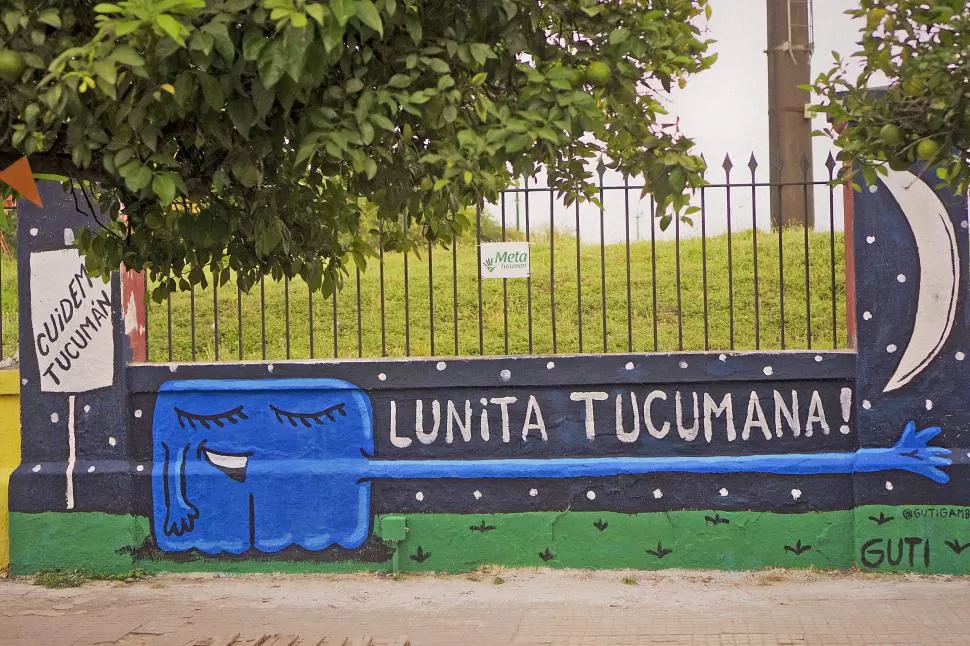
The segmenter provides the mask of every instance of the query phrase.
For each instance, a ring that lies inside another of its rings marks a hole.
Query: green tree
[[[687,189],[700,185],[704,162],[690,153],[692,143],[664,118],[663,100],[672,88],[715,62],[698,21],[710,12],[706,0],[347,0],[125,0],[96,4],[87,0],[5,0],[0,15],[0,164],[27,153],[36,172],[68,177],[84,211],[89,198],[107,217],[77,240],[91,272],[104,274],[124,263],[160,282],[156,297],[206,281],[208,268],[224,283],[235,272],[244,289],[265,275],[301,276],[328,295],[339,286],[352,262],[365,263],[373,232],[360,230],[362,208],[376,208],[388,249],[417,245],[410,231],[420,230],[424,239],[446,241],[468,224],[465,207],[492,201],[515,179],[543,167],[558,190],[570,199],[595,196],[588,161],[603,154],[619,172],[644,175],[662,208],[685,210]]]
[[[858,163],[869,183],[888,168],[906,169],[919,160],[937,168],[936,174],[958,192],[966,192],[970,186],[970,15],[965,0],[860,0],[859,6],[846,13],[862,21],[860,49],[849,57],[842,57],[833,52],[835,63],[833,68],[817,77],[813,88],[823,99],[817,110],[826,114],[831,125],[823,132],[832,137],[840,149],[839,160]]]

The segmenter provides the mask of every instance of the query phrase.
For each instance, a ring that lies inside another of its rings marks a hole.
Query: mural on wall
[[[762,453],[750,449],[734,455],[630,455],[480,459],[376,458],[370,397],[354,385],[333,379],[265,379],[245,380],[171,380],[161,385],[153,415],[153,530],[157,546],[164,551],[198,550],[204,553],[274,552],[296,545],[312,552],[336,545],[352,549],[362,545],[370,532],[371,480],[557,480],[665,474],[768,474],[794,476],[905,471],[945,484],[950,450],[928,444],[940,431],[938,427],[918,431],[910,421],[895,445],[838,452]],[[575,436],[559,443],[590,444],[615,440],[640,453],[655,443],[711,445],[717,432],[722,443],[754,444],[803,439],[810,448],[812,436],[850,435],[847,423],[831,428],[819,390],[801,394],[805,408],[800,412],[798,389],[784,395],[774,389],[770,422],[756,390],[751,390],[735,421],[734,393],[728,392],[715,401],[708,392],[690,392],[693,412],[682,410],[682,391],[675,391],[675,420],[664,420],[662,407],[653,403],[669,398],[663,390],[619,393],[571,391],[569,397],[577,423],[558,425],[552,432]],[[420,398],[412,401],[414,438],[399,428],[398,415],[405,402],[388,401],[386,440],[403,452],[415,445],[477,445],[474,455],[488,454],[489,444],[527,446],[551,442],[540,401],[550,393],[529,394],[523,411],[512,408],[520,399],[514,396],[494,397],[476,402]],[[612,403],[614,428],[597,425],[595,401]],[[839,410],[847,410],[852,391],[840,389]]]
[[[856,233],[854,243],[857,270],[858,370],[856,387],[860,404],[858,415],[862,443],[879,443],[889,437],[891,427],[903,418],[940,428],[939,444],[952,448],[954,463],[948,470],[952,481],[944,488],[930,488],[918,481],[860,475],[856,480],[856,562],[866,569],[926,569],[943,558],[968,568],[961,556],[970,512],[970,476],[966,468],[970,419],[967,408],[970,374],[965,359],[969,351],[966,311],[960,305],[967,302],[967,202],[936,184],[934,173],[916,169],[912,172],[892,172],[854,196]]]
[[[110,284],[114,362],[105,362],[86,384],[111,384],[93,392],[47,392],[38,337],[53,354],[77,332],[59,321],[82,322],[96,302],[72,288],[23,320],[22,350],[25,401],[23,462],[12,479],[11,525],[14,573],[56,566],[162,570],[193,567],[303,571],[333,567],[384,568],[395,558],[411,569],[464,570],[486,563],[583,567],[723,567],[806,566],[953,572],[970,572],[970,482],[968,433],[967,240],[967,203],[935,187],[932,176],[898,172],[854,195],[858,352],[698,353],[473,359],[122,366],[123,356],[139,357],[131,342],[143,329],[136,297],[143,289]],[[65,219],[47,218],[52,229],[30,227],[42,213],[24,210],[20,270],[32,276],[31,255],[69,248],[65,222],[77,225],[72,205],[61,199]],[[82,365],[84,354],[71,345],[71,365]],[[75,501],[66,506],[65,490],[74,486]],[[65,384],[72,370],[54,371]],[[22,303],[33,300],[22,283]]]

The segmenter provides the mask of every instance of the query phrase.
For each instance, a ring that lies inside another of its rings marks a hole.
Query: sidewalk
[[[897,576],[776,571],[745,573],[667,571],[657,572],[496,570],[465,575],[404,577],[397,580],[374,575],[253,575],[226,577],[210,575],[168,575],[131,583],[88,583],[78,588],[51,590],[32,585],[27,579],[0,581],[0,643],[6,645],[118,644],[127,646],[200,645],[391,644],[419,646],[512,644],[521,646],[671,644],[751,646],[759,645],[900,644],[970,644],[970,578]]]

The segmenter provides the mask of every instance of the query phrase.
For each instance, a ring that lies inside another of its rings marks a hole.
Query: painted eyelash
[[[324,418],[332,423],[336,421],[335,413],[342,417],[347,417],[344,402],[312,413],[302,413],[286,411],[271,405],[270,406],[271,410],[275,413],[277,420],[281,423],[289,422],[294,427],[301,423],[306,427],[311,427],[311,421],[319,425],[324,425]]]
[[[210,415],[205,415],[187,412],[177,407],[174,407],[179,424],[182,428],[186,428],[186,421],[195,430],[197,422],[205,429],[211,428],[210,424],[214,424],[219,427],[223,427],[227,422],[231,424],[237,424],[239,420],[247,420],[248,416],[243,411],[243,406],[240,406],[224,412]]]

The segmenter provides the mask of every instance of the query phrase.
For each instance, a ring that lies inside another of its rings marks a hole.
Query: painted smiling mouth
[[[243,483],[245,480],[249,457],[253,454],[249,453],[233,454],[235,453],[223,453],[210,450],[205,447],[205,442],[202,442],[199,447],[198,453],[200,457],[204,457],[206,461],[232,479],[237,482]]]

